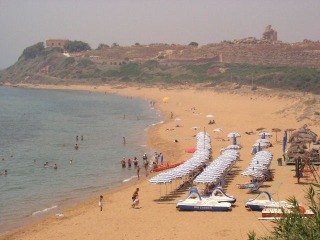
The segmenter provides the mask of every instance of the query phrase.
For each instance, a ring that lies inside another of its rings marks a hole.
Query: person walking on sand
[[[100,195],[99,203],[100,211],[102,211],[103,207],[103,197],[104,196]]]
[[[136,188],[136,189],[132,196],[132,208],[133,208],[138,205],[136,205],[136,202],[137,204],[136,199],[138,199],[139,188]]]

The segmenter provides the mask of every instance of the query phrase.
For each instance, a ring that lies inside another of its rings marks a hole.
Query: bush
[[[83,58],[85,59],[81,59],[78,63],[77,66],[79,67],[83,67],[84,68],[94,64],[90,59],[89,59]]]
[[[197,47],[199,44],[196,42],[192,42],[188,44],[190,45],[188,46],[193,46]]]
[[[259,240],[279,239],[280,240],[285,239],[296,240],[300,239],[309,240],[320,239],[320,198],[319,193],[314,190],[313,186],[310,186],[305,197],[308,202],[311,211],[315,214],[315,218],[307,218],[300,212],[299,208],[299,204],[295,197],[291,197],[288,201],[294,206],[293,211],[289,213],[283,212],[283,217],[277,220],[274,220],[275,226],[271,236],[267,236],[256,239]],[[254,231],[248,234],[249,239],[256,240]],[[320,187],[320,184],[312,184],[317,187]]]
[[[98,47],[97,46],[97,50],[101,50],[107,48],[109,48],[109,45],[101,43],[100,43]]]
[[[62,64],[64,67],[67,67],[75,62],[75,58],[71,57],[69,57],[65,59]]]
[[[92,50],[91,49],[88,43],[87,43],[80,41],[69,41],[66,45],[65,43],[64,49],[68,52],[79,52],[88,50]]]

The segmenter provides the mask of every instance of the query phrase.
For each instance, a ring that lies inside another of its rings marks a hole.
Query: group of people
[[[77,150],[79,149],[79,145],[76,143],[74,146],[74,149]],[[76,139],[77,143],[79,140],[79,136],[77,134]],[[81,141],[85,140],[84,139],[83,135],[81,135]]]
[[[121,164],[122,168],[126,168],[127,164],[129,169],[130,168],[132,167],[132,162],[134,166],[134,167],[138,167],[138,161],[137,157],[134,157],[134,158],[132,161],[129,157],[127,161],[125,157],[123,157],[122,161],[121,159]]]
[[[132,202],[131,206],[132,208],[136,208],[139,204],[139,188],[136,188],[136,189],[133,194],[131,200],[132,198]],[[103,195],[100,195],[98,205],[101,212],[103,209]]]
[[[49,162],[48,161],[44,163],[44,167],[47,168],[49,168]],[[54,164],[53,169],[56,170],[58,169],[58,165],[56,164]],[[34,159],[34,164],[36,162]]]

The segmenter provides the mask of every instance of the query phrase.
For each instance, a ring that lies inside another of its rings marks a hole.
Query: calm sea
[[[151,108],[148,101],[109,94],[77,91],[61,91],[41,90],[0,87],[0,173],[7,169],[8,175],[0,175],[0,233],[20,226],[37,218],[42,217],[68,204],[77,202],[91,196],[98,196],[101,192],[130,181],[136,181],[136,170],[122,169],[120,163],[121,157],[132,158],[136,155],[140,161],[144,151],[151,154],[151,150],[146,147],[146,130],[148,126],[164,120],[159,112]],[[74,149],[75,144],[79,144],[79,150]],[[45,162],[49,162],[49,168],[44,167]],[[53,165],[58,164],[58,169],[54,170]],[[123,145],[123,137],[127,139]]]

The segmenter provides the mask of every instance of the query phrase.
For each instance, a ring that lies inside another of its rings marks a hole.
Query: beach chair
[[[262,181],[260,182],[254,183],[252,187],[248,188],[249,189],[249,193],[255,193],[259,192],[259,188],[263,185],[264,181]]]

